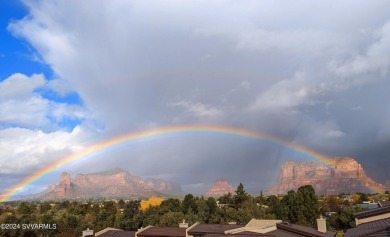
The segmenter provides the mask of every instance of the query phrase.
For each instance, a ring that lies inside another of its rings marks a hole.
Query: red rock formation
[[[295,190],[304,185],[312,185],[316,191],[317,194],[336,194],[341,193],[370,192],[383,192],[385,188],[382,184],[377,183],[367,176],[361,165],[354,159],[347,157],[337,158],[329,160],[329,165],[313,162],[287,162],[281,166],[280,182],[270,189],[267,193],[272,194],[282,194],[286,193],[290,190]]]
[[[235,193],[235,189],[224,179],[218,179],[210,188],[204,195],[206,196],[210,196],[217,197],[222,196],[230,192],[233,196]]]
[[[52,192],[57,196],[64,196],[69,195],[69,194],[71,191],[71,178],[69,174],[65,172],[63,172],[60,177],[60,183],[54,187],[54,188]]]
[[[54,189],[43,196],[42,199],[76,199],[97,198],[101,197],[108,198],[130,198],[149,197],[156,196],[157,192],[141,178],[123,170],[119,169],[115,169],[110,171],[88,174],[78,174],[72,181],[69,174],[65,173],[61,174],[60,182]],[[163,192],[165,187],[169,186],[168,182],[162,180],[158,191]]]

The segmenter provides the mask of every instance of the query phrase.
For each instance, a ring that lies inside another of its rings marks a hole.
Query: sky
[[[293,142],[330,157],[351,156],[361,164],[369,176],[382,183],[390,182],[390,94],[390,2],[386,0],[365,1],[361,0],[336,1],[284,0],[239,1],[223,0],[110,1],[40,0],[0,1],[0,195],[27,177],[67,156],[99,142],[111,139],[123,134],[168,126],[191,124],[212,124],[246,129],[272,135],[284,140]],[[62,166],[22,189],[21,194],[42,191],[50,184],[58,183],[60,173],[65,171],[71,174],[95,172],[120,167],[142,177],[161,178],[181,184],[185,192],[204,193],[217,178],[225,178],[235,187],[241,182],[253,193],[268,189],[278,181],[280,165],[287,160],[309,161],[313,158],[276,143],[229,135],[206,133],[189,133],[184,135],[172,134],[117,145]]]

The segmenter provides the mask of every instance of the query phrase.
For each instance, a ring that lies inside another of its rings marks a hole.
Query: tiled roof
[[[257,233],[249,231],[244,231],[239,233],[233,234],[229,234],[225,235],[224,232],[228,230],[243,227],[240,225],[217,225],[203,224],[199,224],[189,231],[188,230],[188,234],[193,235],[200,235],[205,234],[204,237],[252,237],[256,236],[269,237],[333,237],[337,234],[334,232],[328,232],[324,233],[320,232],[313,228],[294,224],[283,223],[276,224],[277,229],[266,233]]]
[[[390,211],[390,206],[385,206],[383,207],[377,208],[364,211],[356,213],[355,213],[354,217],[357,218],[362,218],[374,216],[382,214],[389,213]]]
[[[279,223],[275,226],[277,226],[277,230],[282,230],[291,234],[298,234],[298,236],[317,237],[331,237],[336,235],[336,233],[334,232],[328,232],[324,233],[320,232],[313,228],[299,225],[287,223]],[[281,236],[296,236],[294,235],[280,235]],[[272,232],[268,232],[268,234],[273,234],[274,231],[270,231]],[[276,236],[280,236],[278,235],[276,235]]]
[[[262,234],[251,232],[245,233],[243,232],[239,234],[227,234],[229,235],[221,234],[207,234],[202,237],[254,237],[258,236],[265,237],[275,237],[274,235]]]
[[[146,236],[152,236],[171,237],[185,237],[186,235],[186,228],[172,227],[150,227],[139,233],[138,234],[139,237]]]
[[[225,231],[238,228],[244,227],[244,225],[231,225],[213,224],[199,224],[195,226],[190,230],[189,229],[188,234],[192,235],[197,234],[223,234]]]
[[[135,232],[133,231],[114,230],[110,230],[98,236],[101,237],[133,237],[135,236]]]
[[[390,206],[390,201],[378,201],[378,205],[380,205],[382,207]]]
[[[267,237],[273,237],[275,236],[267,233],[259,233],[248,231],[244,231],[239,233],[233,234],[229,234],[228,237],[235,236],[239,237],[248,236],[252,237],[256,236]]]
[[[275,237],[300,237],[305,236],[305,235],[294,233],[287,231],[279,229],[277,229],[277,230],[269,232],[268,234],[269,234]]]
[[[110,227],[108,227],[95,233],[95,236],[99,236],[99,237],[103,234],[107,232],[112,230],[119,231],[123,231],[123,230]]]
[[[390,218],[385,218],[387,219],[383,219],[365,223],[361,224],[354,228],[347,230],[346,235],[345,233],[344,237],[357,237],[369,235],[373,234],[377,232],[385,231],[390,229]],[[390,235],[386,235],[384,236],[388,236]]]

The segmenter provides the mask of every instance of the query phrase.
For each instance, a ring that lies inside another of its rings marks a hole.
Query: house
[[[354,214],[356,226],[360,225],[360,224],[369,222],[377,220],[385,219],[386,218],[390,218],[390,206],[384,206],[382,207],[368,210],[360,212]]]
[[[390,206],[390,201],[378,201],[378,205],[381,207],[383,207]]]
[[[83,231],[83,237],[86,236],[105,237],[135,237],[135,231],[125,231],[121,229],[111,228],[112,227],[108,227],[94,234],[93,236],[93,231],[88,229],[89,230]],[[88,234],[89,235],[84,235],[84,234]]]
[[[95,236],[98,237],[102,236],[104,233],[111,231],[124,231],[119,229],[108,227],[100,231],[95,233]]]
[[[383,203],[379,204],[379,201],[378,203],[381,207],[360,212],[354,214],[356,226],[357,227],[347,230],[345,237],[362,237],[385,236],[390,236],[390,206]]]
[[[135,233],[135,236],[138,237],[186,237],[186,228],[174,227],[158,227],[148,226],[148,227],[141,229]]]
[[[203,224],[196,223],[187,230],[188,236],[199,237],[203,237],[207,235],[214,234],[225,234],[225,230],[226,231],[239,228],[244,227],[244,225],[226,224]]]
[[[280,220],[261,220],[253,219],[246,225],[220,225],[200,224],[196,224],[187,230],[188,236],[199,237],[243,237],[247,236],[278,237],[334,237],[336,234],[336,232],[328,232],[326,229],[326,220],[322,218],[317,220],[318,224],[318,230],[309,227],[283,222]]]
[[[282,223],[282,220],[268,220],[252,219],[248,224],[240,228],[233,229],[226,231],[225,230],[225,234],[236,234],[249,232],[252,233],[267,233],[269,232],[277,229],[276,224],[278,223]]]
[[[313,228],[310,227],[293,224],[282,222],[284,223],[280,223],[276,224],[276,230],[266,233],[266,234],[277,237],[299,237],[297,236],[304,237],[335,237],[337,233],[335,232],[326,231],[326,227],[325,226],[325,231],[319,231],[322,229],[317,230]]]
[[[135,237],[135,231],[131,231],[115,230],[110,230],[101,235],[98,237]]]
[[[384,218],[386,219],[382,219],[368,222],[360,224],[356,227],[348,230],[347,231],[344,236],[345,237],[369,237],[382,236],[380,237],[390,236],[390,218]]]

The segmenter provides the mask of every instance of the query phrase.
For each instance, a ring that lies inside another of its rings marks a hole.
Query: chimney
[[[93,237],[94,235],[94,231],[89,229],[89,227],[87,230],[83,231],[82,236],[83,237]]]
[[[179,227],[182,228],[188,228],[188,223],[185,222],[185,220],[184,218],[182,223],[179,223]]]
[[[327,232],[326,223],[326,218],[325,220],[322,216],[322,214],[318,220],[317,218],[317,227],[319,232],[325,233]]]

